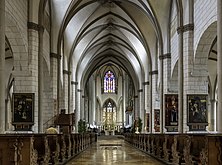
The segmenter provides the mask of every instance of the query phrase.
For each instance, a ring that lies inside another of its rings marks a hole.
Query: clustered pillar
[[[218,103],[217,122],[218,123],[217,130],[220,134],[222,131],[222,2],[221,0],[217,0],[217,8],[218,12],[217,17],[218,21],[217,26],[217,47],[218,51],[217,56],[217,64],[218,86],[218,92],[217,90],[218,96]]]
[[[0,114],[0,133],[4,133],[5,129],[5,76],[4,78],[5,72],[5,0],[1,0],[0,3],[0,77],[1,75],[0,80]]]

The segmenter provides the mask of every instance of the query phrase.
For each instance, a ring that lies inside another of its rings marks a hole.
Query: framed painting
[[[150,120],[149,117],[150,119],[150,114],[148,113],[146,113],[146,131],[149,132],[149,131],[150,122],[149,124]]]
[[[207,118],[207,95],[203,94],[196,94],[194,95],[187,95],[187,103],[188,109],[187,107],[188,113],[188,123],[208,123]]]
[[[155,132],[160,132],[160,110],[158,109],[154,109],[154,126]]]
[[[178,95],[176,94],[166,94],[165,97],[165,126],[177,126],[178,124]]]
[[[34,124],[34,93],[13,93],[13,124]]]

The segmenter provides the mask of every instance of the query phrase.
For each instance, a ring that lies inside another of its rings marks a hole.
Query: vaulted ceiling
[[[148,74],[152,69],[152,65],[157,57],[157,49],[161,49],[168,30],[170,13],[171,0],[52,0],[51,2],[52,30],[53,36],[57,36],[53,39],[54,45],[64,57],[64,67],[71,69],[72,73],[74,73],[72,78],[74,81],[78,81],[86,79],[90,73],[102,65],[108,63],[112,63],[119,66],[129,74],[140,82],[148,81]]]

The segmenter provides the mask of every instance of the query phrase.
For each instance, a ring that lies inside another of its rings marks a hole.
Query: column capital
[[[138,92],[143,92],[143,89],[139,89]]]
[[[71,71],[65,70],[63,70],[63,74],[71,75]]]
[[[60,60],[62,56],[58,54],[51,52],[50,54],[50,58],[54,58],[58,59],[59,58]]]
[[[37,31],[44,32],[44,28],[45,29],[42,25],[37,24],[33,22],[27,22],[27,28],[30,29]]]
[[[170,59],[171,57],[171,53],[165,53],[167,54],[160,55],[159,58],[161,60],[166,59]]]
[[[188,24],[181,26],[177,28],[177,32],[178,34],[183,33],[189,31],[193,31],[194,29],[194,25],[195,24],[192,23]]]
[[[144,86],[149,85],[149,81],[145,81],[147,82],[143,82],[143,84]]]
[[[78,85],[78,82],[72,81],[71,80],[71,84],[74,85]]]
[[[148,73],[151,75],[153,75],[158,74],[158,70],[155,70]]]

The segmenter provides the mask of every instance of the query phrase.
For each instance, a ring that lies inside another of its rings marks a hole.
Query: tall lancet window
[[[106,73],[104,77],[104,93],[115,93],[115,84],[116,86],[115,81],[115,77],[113,73],[114,72],[109,71],[107,72]]]

